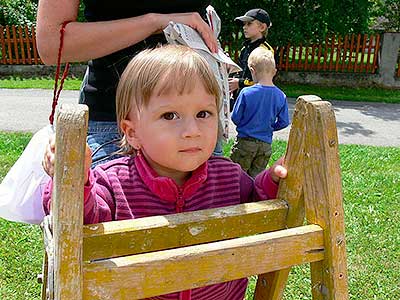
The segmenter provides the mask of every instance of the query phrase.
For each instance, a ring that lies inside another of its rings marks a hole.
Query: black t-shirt
[[[158,44],[166,42],[162,34],[161,35],[151,36],[145,40],[132,46],[103,57],[89,61],[88,64],[89,70],[88,81],[83,90],[84,96],[84,103],[88,105],[89,109],[89,119],[99,121],[116,121],[115,95],[119,79],[130,59],[143,49],[154,47]],[[137,16],[149,13],[168,13],[191,12],[197,12],[204,16],[206,7],[210,4],[211,0],[174,0],[143,1],[115,0],[111,1],[107,0],[84,0],[85,8],[85,17],[89,22],[113,20]]]

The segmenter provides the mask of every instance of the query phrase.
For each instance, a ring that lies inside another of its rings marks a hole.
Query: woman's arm
[[[55,64],[57,59],[60,35],[59,31],[62,24],[66,21],[72,21],[66,27],[64,38],[64,44],[62,54],[62,62],[70,62],[85,61],[104,56],[125,48],[143,40],[152,34],[161,32],[168,24],[171,21],[185,24],[197,30],[202,36],[208,47],[215,53],[217,49],[217,42],[210,28],[202,19],[198,13],[160,14],[155,14],[151,13],[140,16],[117,20],[85,23],[76,21],[79,7],[79,0],[40,0],[39,3],[37,17],[37,46],[42,60],[47,64]]]

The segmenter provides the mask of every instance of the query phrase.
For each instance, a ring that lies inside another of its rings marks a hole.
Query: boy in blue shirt
[[[285,94],[277,87],[273,83],[273,78],[276,73],[275,61],[273,52],[263,47],[258,47],[252,51],[248,59],[248,65],[256,85],[244,88],[240,93],[234,106],[231,118],[236,126],[237,134],[237,139],[232,149],[231,159],[239,164],[250,176],[254,177],[266,168],[268,162],[272,152],[271,146],[272,142],[273,132],[287,127],[289,123],[288,107]]]

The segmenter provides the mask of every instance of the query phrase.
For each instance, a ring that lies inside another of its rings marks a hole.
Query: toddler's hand
[[[46,148],[44,156],[42,163],[42,165],[45,171],[50,177],[54,176],[55,151],[55,135],[53,135],[49,138],[49,142]],[[85,154],[84,171],[84,180],[85,184],[87,183],[88,179],[89,171],[92,161],[91,155],[92,153],[90,148],[88,144],[86,144]]]
[[[55,136],[53,133],[53,135],[49,137],[49,141],[46,147],[43,160],[42,165],[46,173],[51,177],[53,177],[54,173],[55,150]]]
[[[284,162],[284,158],[282,157],[276,161],[274,165],[270,168],[270,175],[272,179],[275,183],[279,183],[280,179],[282,178],[286,178],[287,176],[287,171],[286,166],[285,168],[283,164]]]

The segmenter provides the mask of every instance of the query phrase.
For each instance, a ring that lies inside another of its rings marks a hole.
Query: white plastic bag
[[[42,193],[44,188],[50,177],[44,171],[42,165],[43,156],[50,137],[53,133],[53,129],[50,124],[37,132],[32,138],[20,157],[9,171],[3,180],[0,185],[0,217],[8,220],[36,224],[40,224],[45,216],[42,205]]]

